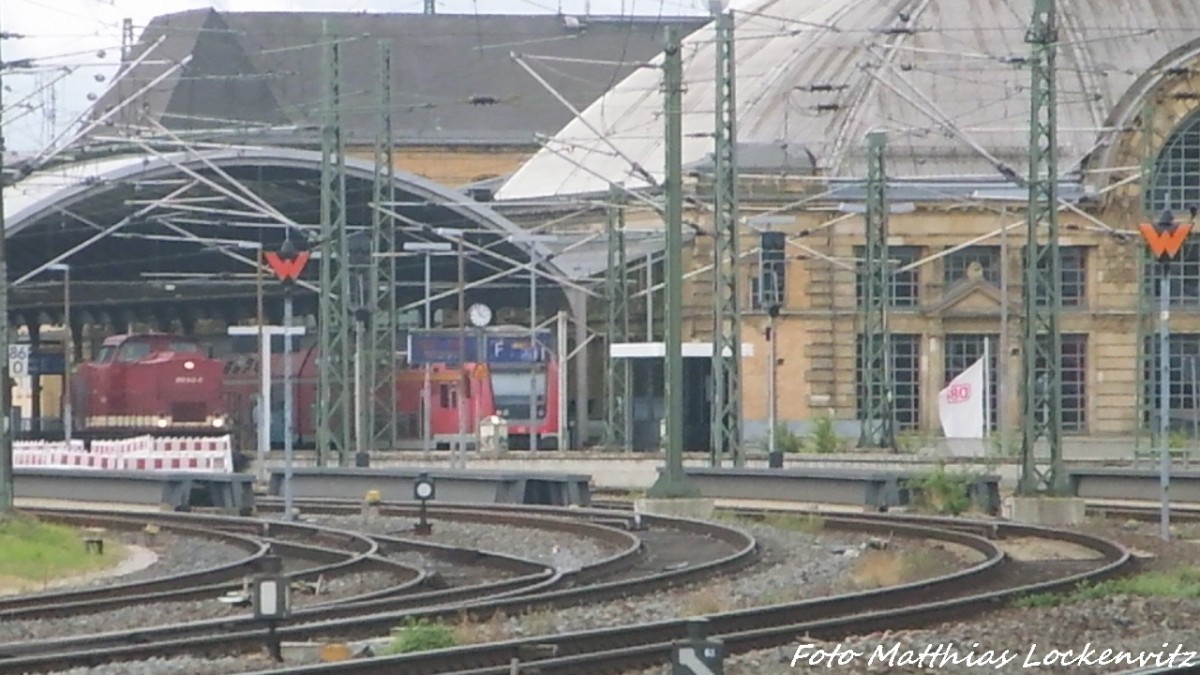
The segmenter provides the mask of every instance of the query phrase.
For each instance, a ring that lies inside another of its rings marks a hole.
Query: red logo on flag
[[[948,387],[947,398],[949,404],[968,402],[971,397],[971,384],[955,384]]]

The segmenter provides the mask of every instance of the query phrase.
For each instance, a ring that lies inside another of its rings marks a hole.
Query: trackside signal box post
[[[1161,510],[1160,521],[1160,536],[1165,541],[1170,541],[1170,500],[1169,495],[1170,473],[1170,460],[1168,444],[1170,399],[1170,383],[1169,316],[1171,291],[1170,266],[1179,253],[1194,227],[1194,223],[1176,223],[1171,211],[1164,211],[1156,223],[1142,223],[1139,228],[1150,252],[1157,261],[1159,282],[1159,323],[1157,352],[1159,388],[1158,418],[1159,426],[1160,482]],[[1190,213],[1194,221],[1197,211],[1193,206]]]
[[[708,620],[703,618],[694,618],[688,622],[688,638],[684,641],[672,645],[671,670],[672,675],[723,675],[723,664],[725,652],[722,640],[708,639]]]
[[[261,573],[254,578],[252,599],[255,619],[265,621],[268,627],[267,648],[272,658],[279,663],[282,659],[281,644],[276,630],[278,622],[288,617],[290,613],[290,583],[288,577],[282,573],[282,562],[279,557],[268,555],[261,559]]]

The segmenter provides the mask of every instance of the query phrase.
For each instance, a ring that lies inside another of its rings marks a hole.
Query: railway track
[[[280,625],[278,632],[283,640],[300,640],[323,635],[371,637],[388,630],[408,615],[448,618],[475,612],[481,615],[555,603],[571,604],[593,598],[614,597],[696,579],[750,563],[756,553],[755,540],[739,530],[713,524],[685,523],[680,527],[704,537],[717,536],[727,542],[727,554],[707,565],[697,565],[648,577],[636,575],[637,563],[645,557],[646,542],[631,533],[638,519],[630,515],[599,524],[571,513],[556,519],[546,510],[521,513],[464,508],[430,509],[430,516],[442,520],[459,520],[524,526],[597,538],[620,546],[615,553],[596,563],[569,570],[556,570],[539,563],[536,571],[489,584],[428,592],[402,597],[375,598],[300,609]],[[180,654],[221,654],[256,650],[262,646],[264,627],[248,616],[104,634],[0,645],[0,673],[40,672]],[[440,550],[461,561],[487,554],[422,542],[428,550]],[[412,507],[388,506],[385,512],[399,515],[416,513]],[[402,541],[396,537],[371,535],[383,547]],[[326,510],[345,513],[347,505],[329,505]],[[240,527],[261,527],[260,523],[239,519]],[[512,558],[507,564],[512,570],[527,562]],[[604,582],[604,578],[625,576],[622,580]]]
[[[245,576],[259,572],[268,554],[280,556],[292,581],[313,581],[368,571],[383,572],[395,580],[387,592],[401,594],[418,589],[425,581],[425,571],[381,557],[379,542],[368,537],[300,524],[274,524],[268,529],[249,527],[241,519],[225,519],[179,514],[159,514],[131,516],[114,512],[69,513],[42,509],[24,510],[43,519],[80,527],[101,527],[107,530],[136,532],[151,524],[176,534],[202,538],[232,545],[247,551],[249,555],[240,561],[201,571],[160,577],[146,581],[19,596],[0,600],[0,622],[75,616],[130,606],[213,598],[243,589]]]
[[[710,636],[722,638],[731,654],[789,643],[802,634],[828,640],[877,630],[913,627],[971,615],[1024,594],[1066,589],[1084,580],[1098,580],[1125,572],[1132,558],[1121,546],[1091,536],[994,521],[976,521],[904,515],[843,516],[826,513],[787,511],[819,518],[830,529],[944,541],[974,549],[984,561],[945,577],[883,589],[708,616]],[[495,582],[484,593],[465,588],[419,593],[403,598],[381,598],[304,609],[279,629],[280,638],[290,641],[330,638],[340,641],[379,636],[408,616],[439,620],[485,619],[499,612],[511,615],[530,610],[598,602],[708,578],[752,564],[756,550],[753,538],[736,528],[634,514],[628,510],[533,507],[440,504],[429,511],[432,518],[510,524],[516,519],[550,530],[581,536],[581,528],[631,545],[594,565],[570,571],[548,569]],[[665,663],[673,642],[687,636],[686,620],[670,621],[485,644],[433,652],[263,671],[278,674],[452,673],[457,675],[510,672],[515,658],[544,672],[609,673]],[[261,649],[266,629],[241,618],[63,640],[0,646],[0,673],[30,673],[186,654],[214,657]],[[716,533],[748,544],[729,556],[669,572],[638,568],[651,533],[673,526],[711,537]],[[1089,562],[1019,562],[1005,556],[997,541],[1016,537],[1065,541],[1097,551],[1098,560]],[[305,499],[297,503],[305,514],[343,515],[359,512],[358,503]],[[418,508],[411,504],[382,504],[381,517],[414,517]],[[370,535],[380,552],[395,544],[393,535]],[[753,518],[771,515],[771,509],[738,509],[738,516]],[[440,545],[425,541],[418,544],[436,549]],[[243,527],[256,527],[256,523],[242,519]],[[268,499],[262,510],[278,507]]]
[[[1068,589],[1081,582],[1103,579],[1123,573],[1131,564],[1130,554],[1117,544],[1087,535],[1007,523],[966,521],[913,516],[873,515],[853,518],[812,513],[836,528],[939,540],[966,546],[984,555],[983,561],[965,570],[934,579],[877,590],[706,616],[709,636],[722,639],[730,654],[791,643],[801,636],[827,640],[876,631],[912,628],[971,615],[1026,594]],[[664,664],[669,658],[672,644],[688,636],[688,620],[669,621],[539,637],[400,656],[263,671],[260,675],[293,675],[327,673],[334,675],[380,675],[391,673],[474,675],[510,674],[515,662],[535,673],[612,673]],[[1095,562],[1017,562],[1006,556],[995,541],[1013,537],[1051,539],[1090,548],[1100,556]]]

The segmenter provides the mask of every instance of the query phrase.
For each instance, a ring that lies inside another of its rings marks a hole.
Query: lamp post
[[[446,254],[452,251],[453,247],[449,242],[405,242],[402,247],[404,252],[418,252],[423,254],[424,260],[424,314],[423,327],[427,330],[432,329],[432,305],[430,298],[432,294],[431,261],[432,256],[436,254]],[[431,365],[425,362],[423,369],[422,405],[423,411],[421,419],[422,428],[423,450],[427,458],[432,452],[431,408],[432,402]]]
[[[284,336],[284,371],[283,375],[284,417],[284,455],[285,469],[283,490],[285,503],[284,519],[288,521],[293,519],[292,475],[293,471],[293,445],[294,433],[293,420],[292,359],[291,360],[293,305],[292,292],[294,283],[309,260],[311,254],[305,250],[298,250],[289,237],[283,243],[278,253],[267,253],[265,258],[284,286],[284,323],[282,331]],[[303,333],[303,327],[294,332]]]
[[[70,445],[73,434],[73,412],[71,378],[74,348],[73,333],[71,318],[70,279],[70,265],[66,263],[54,263],[46,266],[49,270],[62,271],[64,283],[64,325],[65,329],[64,348],[63,382],[61,414],[65,442]]]
[[[466,469],[466,431],[465,398],[468,381],[468,374],[466,368],[466,340],[467,322],[465,302],[465,260],[464,237],[462,229],[446,228],[436,228],[435,233],[439,236],[457,241],[457,291],[459,330],[458,348],[458,365],[460,374],[456,399],[456,406],[458,419],[457,440],[452,456],[452,466]]]
[[[768,401],[768,450],[769,456],[773,456],[777,451],[777,367],[778,363],[777,348],[777,325],[776,320],[780,313],[782,299],[778,297],[778,283],[776,272],[772,270],[763,278],[770,283],[770,290],[766,307],[768,314],[767,339],[769,343],[768,348],[768,374],[767,379]]]
[[[1158,351],[1159,403],[1158,407],[1161,511],[1160,520],[1161,536],[1164,541],[1170,541],[1169,509],[1170,458],[1168,438],[1169,428],[1170,390],[1169,349],[1170,263],[1177,256],[1193,227],[1193,223],[1175,223],[1171,211],[1164,211],[1156,224],[1142,224],[1140,229],[1152,255],[1157,259],[1157,272],[1159,276],[1159,316]]]
[[[538,401],[537,373],[541,360],[540,355],[542,351],[537,344],[537,289],[538,267],[542,260],[538,245],[542,243],[550,243],[558,241],[559,237],[555,235],[520,234],[510,235],[509,240],[515,243],[528,243],[531,262],[529,270],[530,277],[529,286],[529,321],[531,356],[531,369],[529,387],[529,450],[534,451],[539,450],[539,427],[543,417],[538,412]]]

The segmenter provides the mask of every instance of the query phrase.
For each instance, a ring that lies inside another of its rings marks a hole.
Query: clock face
[[[488,325],[492,318],[492,311],[486,304],[474,304],[469,308],[468,313],[469,319],[472,324],[478,327],[482,327]]]
[[[433,487],[431,484],[422,482],[416,485],[416,492],[419,498],[425,499],[430,497],[433,491]]]

